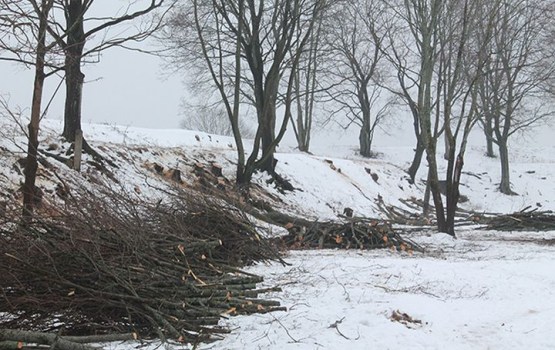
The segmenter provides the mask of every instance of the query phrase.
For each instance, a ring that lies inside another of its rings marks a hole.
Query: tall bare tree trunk
[[[415,115],[413,111],[415,135],[417,139],[416,149],[415,147],[413,159],[409,168],[407,172],[409,175],[411,183],[415,183],[417,173],[422,161],[424,153],[426,148],[422,140],[422,137],[420,132],[418,112]]]
[[[372,135],[370,122],[369,120],[365,120],[360,130],[359,139],[360,155],[368,158],[372,156]]]
[[[492,158],[496,157],[495,156],[494,149],[494,144],[493,140],[494,136],[493,129],[493,123],[491,115],[488,114],[490,113],[486,113],[485,117],[484,126],[484,132],[486,139],[486,156]]]
[[[45,59],[47,51],[46,44],[46,35],[48,14],[52,6],[52,0],[42,0],[40,9],[41,11],[39,21],[38,40],[36,48],[35,74],[31,110],[31,119],[28,128],[29,136],[26,161],[24,170],[25,180],[23,187],[23,223],[29,222],[33,214],[36,200],[36,193],[35,189],[36,175],[38,167],[38,161],[37,161],[39,141],[38,136],[40,124],[42,99],[45,76]]]
[[[418,141],[415,149],[413,159],[409,168],[407,172],[408,172],[411,182],[411,183],[415,183],[417,173],[422,161],[425,150],[425,148],[421,141]]]
[[[441,196],[441,190],[440,192],[438,173],[436,157],[435,152],[436,152],[436,148],[435,144],[429,144],[427,148],[427,159],[429,167],[429,184],[435,208],[438,231],[450,234],[455,234],[450,232],[449,232],[446,221],[443,202]]]
[[[275,151],[274,143],[275,139],[275,108],[270,108],[266,112],[264,118],[263,116],[264,123],[262,127],[261,144],[262,142],[262,161],[259,166],[259,170],[265,171],[270,174],[274,174],[276,162],[274,155]]]
[[[507,141],[501,138],[498,142],[499,152],[501,167],[501,181],[499,187],[500,192],[504,194],[510,195],[514,195],[516,193],[512,191],[510,181],[509,156]]]
[[[360,154],[364,157],[371,157],[371,146],[373,134],[372,132],[371,115],[371,105],[369,96],[368,91],[368,83],[369,79],[364,79],[361,83],[360,89],[358,94],[358,98],[362,114],[362,123],[359,138]]]
[[[81,70],[81,64],[85,41],[85,37],[82,17],[84,12],[82,0],[70,0],[69,4],[66,9],[67,44],[65,50],[66,97],[65,101],[63,137],[70,142],[74,142],[75,138],[76,132],[81,129],[82,93],[84,80],[84,75]]]

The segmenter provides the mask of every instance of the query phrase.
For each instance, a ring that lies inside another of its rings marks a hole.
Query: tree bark
[[[359,136],[360,154],[364,157],[371,157],[372,130],[371,117],[371,105],[369,96],[368,91],[368,83],[369,79],[367,77],[360,80],[360,85],[359,90],[357,94],[359,102],[361,108],[362,118],[362,123],[360,132]]]
[[[82,0],[70,0],[66,10],[66,25],[67,41],[65,49],[66,98],[65,101],[63,137],[70,142],[75,142],[76,131],[81,130],[82,104],[82,94],[84,79],[84,75],[81,70],[81,64],[84,47],[86,41],[83,24],[83,20],[82,16],[85,11]]]
[[[512,191],[510,181],[510,177],[509,158],[507,141],[502,139],[498,143],[499,152],[501,167],[501,181],[499,187],[500,192],[507,195],[515,195],[515,192]]]
[[[272,175],[275,171],[275,163],[276,163],[274,155],[275,151],[275,148],[273,144],[275,140],[275,108],[266,113],[262,127],[262,135],[261,139],[262,147],[262,155],[263,161],[259,164],[258,170],[265,171]]]
[[[24,172],[25,180],[23,187],[23,211],[22,215],[24,224],[30,221],[34,210],[36,199],[35,183],[38,166],[37,156],[39,143],[38,138],[41,114],[41,109],[45,72],[46,42],[47,20],[48,14],[52,5],[52,0],[42,0],[40,9],[41,11],[39,21],[38,40],[36,50],[35,75],[31,109],[31,119],[28,127],[29,137],[27,150],[27,154]]]
[[[441,196],[441,192],[439,186],[439,182],[435,152],[436,150],[435,145],[430,145],[427,151],[427,159],[430,171],[429,176],[429,183],[432,196],[435,208],[438,231],[450,234],[447,225],[445,215],[443,202]]]
[[[372,142],[372,136],[370,128],[371,128],[370,123],[365,120],[361,128],[359,136],[359,140],[360,152],[361,156],[369,158],[372,156],[371,148]]]
[[[492,158],[496,157],[495,156],[493,143],[493,132],[492,117],[487,115],[485,116],[484,131],[486,139],[486,156]]]
[[[459,198],[460,194],[459,192],[460,178],[462,171],[464,160],[460,153],[455,162],[454,166],[453,175],[450,181],[448,180],[447,184],[446,197],[446,225],[447,233],[455,237],[455,217]],[[454,158],[454,153],[450,155]]]
[[[411,183],[415,183],[416,176],[419,168],[421,164],[425,150],[425,147],[421,140],[421,138],[418,134],[417,139],[418,139],[417,143],[412,162],[407,172],[409,175]]]

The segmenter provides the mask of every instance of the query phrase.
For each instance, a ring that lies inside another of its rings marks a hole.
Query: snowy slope
[[[257,265],[249,271],[265,276],[267,285],[283,287],[283,292],[268,295],[289,308],[288,312],[231,318],[225,322],[235,331],[221,342],[201,345],[201,349],[520,349],[555,349],[555,335],[552,331],[555,323],[555,232],[497,233],[466,228],[459,231],[457,240],[432,232],[411,238],[427,247],[427,253],[410,255],[387,251],[294,251],[286,257],[291,266]],[[282,210],[312,218],[334,219],[347,207],[354,209],[356,215],[373,217],[381,215],[375,201],[381,197],[385,203],[403,207],[399,199],[422,198],[426,165],[422,165],[416,185],[410,185],[403,170],[411,159],[412,151],[410,145],[378,145],[379,158],[369,160],[358,157],[349,147],[332,148],[327,144],[317,155],[300,154],[283,145],[277,155],[279,172],[297,188],[293,193],[282,194],[266,183],[267,175],[257,174],[254,181],[268,192],[267,200],[273,199],[272,205]],[[235,149],[230,138],[183,130],[153,130],[103,125],[86,125],[84,131],[86,137],[101,153],[116,160],[117,168],[110,168],[111,174],[125,190],[134,191],[145,199],[163,195],[155,189],[168,181],[168,171],[179,170],[185,186],[194,186],[196,180],[193,174],[196,163],[217,164],[223,167],[223,175],[229,179],[234,175]],[[470,199],[463,207],[478,211],[511,212],[530,206],[555,211],[555,148],[552,143],[515,149],[512,154],[512,181],[518,196],[504,196],[495,189],[499,179],[499,160],[484,158],[482,149],[474,144],[468,151],[460,192]],[[22,179],[16,160],[23,155],[24,139],[19,129],[10,122],[3,119],[0,155],[3,200],[18,198],[17,187]],[[51,159],[52,169],[41,169],[38,184],[45,191],[45,201],[56,201],[56,180],[48,173],[57,172],[59,176],[87,186],[94,186],[93,179],[109,180],[106,174],[98,171],[89,162],[80,174],[68,170],[66,166]],[[44,121],[40,143],[59,152],[66,147],[56,135],[61,126],[55,121]],[[390,319],[394,311],[410,316],[404,323]],[[108,344],[107,348],[128,348],[137,344]]]

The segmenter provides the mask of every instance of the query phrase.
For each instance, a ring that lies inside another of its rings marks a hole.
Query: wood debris
[[[415,251],[423,251],[423,249],[415,243],[408,239],[404,238],[394,230],[390,222],[378,219],[356,218],[350,218],[344,222],[329,221],[325,222],[318,221],[310,223],[304,222],[291,222],[284,226],[289,230],[289,234],[278,238],[278,244],[290,249],[331,249],[335,248],[344,249],[377,249],[384,248],[404,252],[411,254]]]
[[[488,217],[482,220],[486,225],[483,229],[489,230],[508,231],[548,231],[555,230],[555,214],[551,211],[540,211],[537,209],[529,209],[532,207],[526,207],[525,209],[511,214],[503,215],[497,215],[492,217]]]
[[[261,294],[280,290],[276,288],[256,288],[263,278],[241,271],[241,267],[259,261],[273,260],[282,261],[274,247],[258,235],[253,225],[242,212],[220,201],[177,191],[168,193],[169,199],[152,203],[137,201],[135,196],[127,197],[109,190],[99,195],[74,189],[68,200],[66,209],[61,208],[51,217],[38,217],[26,227],[17,224],[17,215],[10,224],[8,215],[3,218],[0,227],[0,293],[0,328],[47,332],[66,335],[93,335],[134,332],[142,339],[155,337],[164,340],[181,340],[192,343],[209,340],[230,331],[219,326],[219,318],[241,314],[264,313],[285,309],[276,301],[260,298]]]

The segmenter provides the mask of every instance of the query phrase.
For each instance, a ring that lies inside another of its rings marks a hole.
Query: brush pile
[[[348,218],[347,222],[338,222],[334,221],[326,222],[322,222],[316,221],[311,223],[301,222],[290,223],[284,226],[288,229],[289,234],[278,238],[278,244],[290,249],[312,249],[310,248],[327,249],[374,249],[387,248],[393,250],[403,251],[411,254],[415,251],[423,251],[423,249],[415,243],[408,239],[404,238],[394,230],[390,222],[377,219],[355,218]]]
[[[506,215],[499,215],[484,219],[487,223],[484,229],[488,230],[509,231],[548,231],[555,230],[555,214],[551,211],[539,211],[535,209],[530,210],[530,206],[521,211]]]
[[[47,332],[66,335],[94,335],[132,332],[141,338],[157,338],[189,343],[212,340],[228,330],[218,326],[220,318],[227,315],[262,313],[284,309],[276,301],[261,299],[259,295],[277,288],[256,289],[263,278],[240,271],[241,267],[258,261],[281,260],[275,249],[256,233],[254,227],[240,211],[214,199],[209,199],[175,192],[167,202],[147,203],[136,196],[121,196],[122,191],[108,191],[99,195],[84,191],[67,196],[65,207],[43,208],[31,223],[21,226],[6,213],[0,228],[0,328]]]

